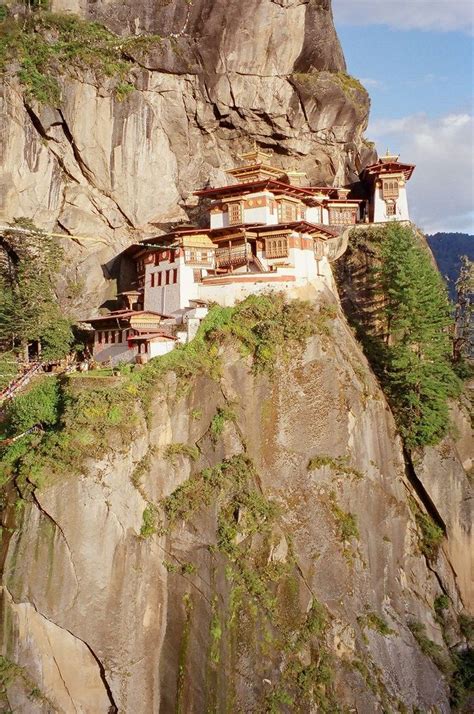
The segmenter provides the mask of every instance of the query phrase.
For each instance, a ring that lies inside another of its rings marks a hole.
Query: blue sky
[[[474,2],[462,0],[400,0],[395,4],[389,0],[333,0],[335,22],[348,64],[348,71],[363,82],[371,95],[372,107],[367,137],[375,141],[380,154],[387,148],[400,153],[403,160],[417,164],[417,169],[408,186],[412,217],[426,232],[445,231],[458,231],[474,233],[474,196],[473,155],[474,151],[473,66]]]

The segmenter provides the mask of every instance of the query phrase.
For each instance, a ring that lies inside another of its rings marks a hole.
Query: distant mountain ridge
[[[459,233],[447,233],[440,232],[426,236],[429,245],[433,253],[439,269],[444,278],[447,280],[449,292],[451,299],[455,299],[455,284],[459,274],[462,256],[466,255],[470,260],[474,260],[474,236],[469,234]]]

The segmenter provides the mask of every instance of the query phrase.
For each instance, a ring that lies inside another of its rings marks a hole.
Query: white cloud
[[[377,141],[379,153],[384,153],[387,147],[400,154],[401,161],[416,164],[416,169],[408,185],[411,218],[427,232],[446,231],[460,231],[474,234],[474,168],[473,164],[474,116],[467,113],[452,113],[437,119],[432,119],[423,114],[412,115],[398,119],[376,120],[369,127],[367,135]]]
[[[470,0],[398,0],[394,3],[390,0],[333,0],[333,7],[336,24],[363,25],[384,24],[394,28],[406,30],[413,29],[439,31],[461,31],[474,34],[474,3]]]
[[[367,89],[373,89],[386,90],[386,85],[384,81],[371,78],[361,78],[360,81]]]

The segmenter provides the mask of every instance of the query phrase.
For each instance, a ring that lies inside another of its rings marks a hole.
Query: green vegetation
[[[358,539],[360,536],[355,515],[349,512],[345,512],[338,506],[334,490],[330,495],[329,500],[330,509],[335,520],[339,537],[341,541],[348,541],[352,538]]]
[[[308,464],[308,471],[316,470],[327,466],[334,472],[339,475],[346,475],[356,479],[364,478],[361,472],[349,465],[347,457],[336,457],[336,458],[325,455],[322,455],[311,458]]]
[[[384,636],[390,636],[396,633],[394,630],[390,628],[388,624],[384,618],[369,610],[366,614],[357,618],[360,625],[365,626],[375,631]]]
[[[135,37],[119,37],[98,23],[83,20],[72,14],[57,14],[46,11],[40,7],[37,11],[18,18],[4,16],[0,23],[0,72],[18,63],[17,75],[28,97],[47,104],[58,104],[61,100],[61,92],[58,77],[65,74],[72,76],[78,71],[87,72],[89,76],[99,82],[105,77],[115,78],[115,92],[118,99],[123,100],[135,87],[129,80],[136,56],[140,57],[162,40],[157,36]]]
[[[13,381],[19,375],[18,356],[12,351],[8,351],[0,354],[0,391]]]
[[[257,486],[258,478],[252,463],[243,453],[191,477],[160,504],[164,514],[167,533],[182,521],[190,521],[201,511],[212,505],[217,511],[216,546],[208,546],[211,553],[217,552],[228,559],[225,574],[231,590],[227,618],[219,607],[216,598],[212,601],[209,627],[210,639],[209,660],[214,669],[220,662],[223,650],[222,641],[226,637],[226,647],[231,647],[237,632],[237,641],[244,641],[257,626],[262,633],[262,638],[252,644],[261,648],[263,658],[269,647],[276,645],[284,654],[281,675],[269,693],[262,711],[280,711],[279,707],[283,702],[297,701],[318,706],[321,712],[339,712],[331,690],[332,670],[324,640],[329,618],[325,610],[314,598],[305,616],[299,612],[297,572],[291,558],[286,562],[273,562],[268,556],[271,546],[272,530],[279,515],[279,509],[275,503],[265,498]],[[311,662],[304,665],[301,659],[301,651],[311,651]]]
[[[56,422],[43,424],[46,433],[23,438],[20,442],[0,450],[0,480],[28,476],[38,487],[58,477],[71,476],[79,472],[85,459],[91,455],[91,445],[94,444],[94,456],[100,458],[118,438],[125,445],[136,431],[140,407],[147,413],[154,393],[165,388],[167,373],[175,372],[178,383],[178,396],[190,388],[194,376],[204,373],[217,380],[221,371],[219,352],[225,341],[236,344],[250,356],[254,371],[266,370],[271,374],[279,357],[284,360],[298,355],[298,350],[302,350],[307,336],[314,334],[317,311],[314,306],[300,301],[286,302],[282,294],[273,295],[253,296],[233,308],[213,307],[191,343],[153,360],[142,369],[135,371],[123,370],[120,383],[111,385],[95,384],[96,380],[90,379],[90,388],[78,391],[69,388],[69,378],[60,382]],[[223,410],[214,423],[213,435],[218,436],[222,422],[230,417],[230,411]]]
[[[55,377],[44,377],[30,385],[28,390],[9,402],[5,410],[7,434],[11,436],[25,431],[34,426],[48,427],[57,423],[60,405],[60,391],[58,381]]]
[[[54,239],[37,229],[28,220],[15,221],[15,227],[24,228],[30,232],[24,233],[5,231],[1,239],[1,244],[8,264],[0,277],[0,350],[7,352],[25,352],[28,344],[37,341],[41,347],[41,359],[46,362],[59,360],[70,352],[74,341],[71,324],[61,313],[53,287],[55,278],[62,259],[62,251]]]
[[[24,669],[3,656],[0,656],[0,704],[1,710],[7,714],[9,711],[7,693],[7,688],[18,679],[22,680],[22,686],[27,694],[28,699],[33,700],[39,700],[49,707],[50,703],[43,695],[39,689],[30,678]]]
[[[443,648],[428,638],[426,634],[426,628],[424,624],[415,620],[409,620],[408,626],[423,653],[431,659],[434,663],[447,677],[453,673],[453,665],[448,655],[445,654]]]
[[[213,443],[216,444],[224,429],[226,423],[235,421],[236,417],[235,413],[230,407],[219,407],[211,421],[210,428],[210,436]]]
[[[447,595],[441,594],[436,597],[434,601],[433,607],[435,612],[435,618],[439,624],[444,624],[444,611],[449,608],[450,601]]]
[[[187,593],[183,596],[184,618],[185,616],[179,651],[178,677],[177,684],[176,714],[185,714],[184,701],[184,689],[186,669],[186,664],[188,652],[192,620],[193,604],[191,594]]]
[[[195,445],[189,445],[181,443],[172,443],[167,446],[165,450],[164,457],[170,461],[171,463],[175,464],[178,456],[183,456],[190,459],[195,462],[199,456],[199,448]]]
[[[351,94],[354,92],[359,92],[367,95],[367,91],[360,81],[356,78],[350,75],[345,72],[340,71],[333,74],[346,94]]]
[[[142,518],[143,522],[140,531],[140,536],[143,538],[147,538],[153,535],[157,532],[157,509],[153,504],[149,503],[144,510]]]
[[[458,622],[461,634],[464,636],[469,643],[474,644],[474,617],[466,613],[460,613],[458,617]]]
[[[370,306],[371,319],[368,323],[369,310],[352,317],[368,358],[381,382],[391,404],[402,436],[407,447],[412,448],[436,443],[447,433],[449,426],[448,399],[458,394],[460,385],[451,362],[451,345],[449,331],[452,326],[449,303],[442,279],[432,262],[429,254],[411,228],[394,223],[382,228],[353,231],[351,250],[361,250],[369,255],[373,268],[367,272],[365,293],[373,296],[374,305]]]
[[[210,659],[213,664],[218,665],[220,660],[220,646],[222,635],[222,626],[220,620],[218,608],[218,600],[216,595],[212,602],[212,616],[210,626],[211,645],[210,654]]]
[[[438,551],[444,537],[444,532],[434,521],[430,516],[422,511],[414,498],[410,497],[409,504],[420,532],[420,550],[427,558],[432,560],[437,557]]]

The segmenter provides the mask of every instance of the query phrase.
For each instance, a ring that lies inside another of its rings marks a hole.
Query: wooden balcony
[[[241,266],[252,260],[251,246],[247,244],[234,247],[224,247],[216,249],[216,268],[233,268]]]

